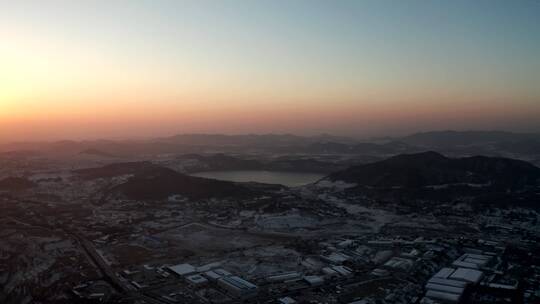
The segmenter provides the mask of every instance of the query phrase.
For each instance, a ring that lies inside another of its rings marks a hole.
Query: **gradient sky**
[[[531,0],[515,1],[480,0],[476,1],[362,1],[253,1],[216,0],[212,1],[0,1],[0,141],[73,138],[141,137],[192,132],[227,133],[279,133],[316,134],[322,132],[355,136],[392,135],[424,130],[445,129],[501,129],[517,131],[540,131],[540,1]]]

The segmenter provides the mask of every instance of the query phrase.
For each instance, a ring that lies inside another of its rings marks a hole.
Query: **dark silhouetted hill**
[[[506,189],[517,189],[529,185],[537,185],[540,178],[540,169],[524,161],[502,158],[479,156],[460,158],[448,158],[436,152],[425,152],[423,153],[398,155],[382,161],[358,166],[353,166],[346,170],[332,174],[327,178],[331,180],[340,180],[350,183],[354,183],[360,186],[378,187],[382,188],[393,187],[411,188],[450,184],[483,184]]]
[[[116,157],[116,156],[110,153],[105,152],[101,150],[93,148],[88,148],[90,149],[86,149],[78,153],[81,155],[88,155],[102,157],[108,158],[112,158]]]
[[[125,162],[123,163],[117,163],[106,165],[102,167],[92,168],[79,169],[74,171],[74,173],[84,179],[112,178],[113,177],[125,175],[132,175],[143,171],[148,170],[157,166],[149,162]]]
[[[230,197],[245,197],[255,192],[243,185],[231,182],[195,177],[183,174],[168,168],[156,165],[149,162],[127,162],[107,165],[102,167],[77,170],[73,172],[84,179],[109,178],[125,175],[133,175],[125,182],[115,187],[110,192],[126,196],[128,199],[143,200],[151,199],[154,200],[165,199],[172,195],[180,195],[191,198],[208,198],[215,197],[219,198]]]
[[[433,151],[424,153],[400,155],[382,161],[364,165],[350,167],[349,169],[329,175],[325,180],[336,181],[344,181],[355,185],[345,191],[356,193],[378,201],[403,204],[416,208],[433,203],[470,202],[475,208],[492,207],[517,207],[540,208],[540,168],[523,161],[504,158],[479,156],[460,158],[448,158]]]
[[[8,178],[1,179],[0,182],[0,191],[19,191],[29,189],[35,187],[36,185],[35,183],[25,178],[19,177],[6,177]]]
[[[126,182],[115,187],[114,192],[122,194],[131,199],[142,200],[156,200],[165,199],[173,195],[181,195],[187,197],[196,199],[213,198],[225,198],[230,197],[232,198],[245,197],[253,194],[253,191],[242,185],[236,183],[196,177],[186,175],[167,168],[155,166],[145,168],[138,172]]]

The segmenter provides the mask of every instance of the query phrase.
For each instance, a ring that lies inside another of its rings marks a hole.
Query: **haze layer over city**
[[[385,1],[263,1],[259,0],[147,1],[28,0],[0,2],[0,304],[50,303],[262,303],[365,304],[540,303],[540,97],[540,1],[510,1]]]

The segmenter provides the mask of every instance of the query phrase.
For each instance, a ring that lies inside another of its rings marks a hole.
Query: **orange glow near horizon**
[[[24,110],[11,105],[13,114],[3,116],[0,125],[0,138],[5,141],[114,138],[132,138],[173,135],[179,133],[221,133],[230,134],[253,133],[293,133],[310,135],[332,131],[337,134],[357,136],[404,134],[401,128],[406,125],[409,130],[424,130],[441,128],[458,129],[462,126],[487,130],[494,121],[503,125],[512,123],[508,118],[520,117],[524,120],[534,121],[540,112],[524,112],[517,108],[509,108],[504,104],[454,103],[438,104],[437,108],[427,108],[411,102],[409,108],[396,107],[393,103],[367,104],[369,103],[333,105],[326,103],[307,107],[297,103],[284,104],[280,106],[270,103],[250,107],[245,104],[221,103],[214,104],[180,103],[171,103],[167,106],[156,106],[149,102],[118,103],[100,104],[94,107],[87,107],[85,103],[62,107],[63,103],[48,109],[51,103],[40,105],[27,104]],[[361,130],[355,133],[349,130]]]
[[[537,8],[522,4],[512,8],[516,16],[508,13],[510,4],[490,5],[494,16],[485,16],[482,4],[463,3],[446,9],[418,3],[415,10],[403,8],[403,12],[376,1],[330,6],[324,2],[312,1],[293,3],[238,2],[225,5],[218,1],[204,4],[194,1],[144,3],[140,2],[96,3],[58,0],[57,5],[38,2],[0,4],[0,141],[160,136],[178,133],[291,133],[305,134],[332,133],[359,137],[399,134],[431,129],[499,129],[540,132],[540,74]],[[431,18],[441,13],[450,14],[447,18]]]

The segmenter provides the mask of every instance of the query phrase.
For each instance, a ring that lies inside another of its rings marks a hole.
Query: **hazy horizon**
[[[46,1],[0,3],[0,142],[79,139],[156,137],[182,133],[290,133],[302,135],[331,134],[356,137],[395,136],[430,130],[502,130],[518,132],[540,132],[540,85],[540,2],[534,1],[413,1],[403,2],[381,1],[227,1],[90,1]]]
[[[437,130],[420,130],[416,132],[393,134],[385,134],[370,136],[358,136],[353,134],[349,135],[345,134],[321,133],[307,134],[270,132],[266,133],[225,133],[209,132],[177,133],[161,134],[150,136],[104,137],[61,137],[55,138],[34,140],[30,139],[12,140],[0,141],[0,145],[21,144],[45,144],[65,141],[82,142],[117,141],[141,141],[171,138],[177,136],[295,136],[308,138],[312,138],[328,136],[333,137],[353,140],[361,142],[366,142],[389,139],[398,139],[424,133],[451,132],[461,133],[476,132],[486,133],[493,132],[499,132],[513,134],[521,134],[540,135],[540,132],[518,132],[498,129],[500,130],[479,130],[465,129],[461,130],[451,129],[443,129]]]

